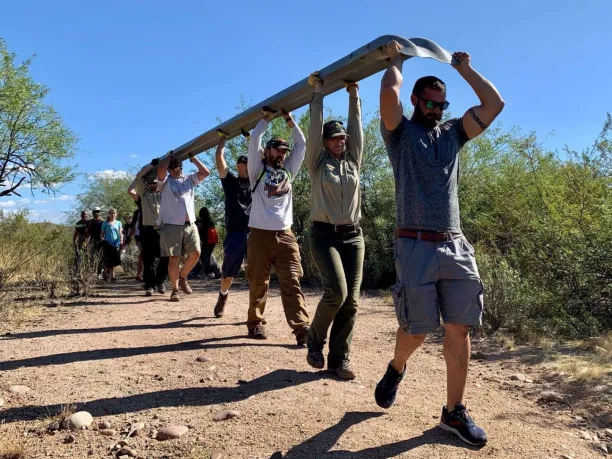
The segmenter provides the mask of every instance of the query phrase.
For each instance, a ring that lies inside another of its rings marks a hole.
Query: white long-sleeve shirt
[[[262,160],[263,150],[260,142],[269,123],[262,118],[251,133],[248,150],[248,172],[252,189],[264,171],[263,175],[255,191],[252,195],[252,203],[250,215],[249,226],[253,228],[278,231],[289,229],[293,222],[293,209],[292,182],[304,159],[305,153],[305,137],[299,126],[292,127],[293,149],[286,159],[283,169],[275,169],[264,164]]]

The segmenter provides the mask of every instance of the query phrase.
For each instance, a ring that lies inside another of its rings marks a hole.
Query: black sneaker
[[[452,412],[449,413],[445,405],[443,408],[439,426],[444,430],[453,433],[466,443],[475,446],[484,446],[488,441],[486,433],[481,427],[477,426],[467,411],[466,407],[462,404],[457,404]]]
[[[220,318],[223,317],[224,313],[225,306],[228,298],[229,292],[224,295],[220,292],[218,296],[218,299],[214,309],[214,314],[216,318]]]
[[[162,283],[157,286],[157,290],[159,294],[165,294],[166,292],[166,287],[164,283]]]
[[[376,386],[375,393],[375,399],[377,404],[382,408],[388,409],[394,404],[396,397],[399,385],[405,375],[406,369],[401,373],[397,372],[390,363],[383,377]]]
[[[323,369],[325,365],[325,359],[322,351],[322,347],[309,341],[307,343],[308,350],[307,357],[307,363],[312,367],[318,369]]]
[[[309,326],[304,326],[299,329],[295,331],[294,332],[294,333],[296,339],[296,343],[298,347],[305,347],[307,344],[308,334],[309,330]]]

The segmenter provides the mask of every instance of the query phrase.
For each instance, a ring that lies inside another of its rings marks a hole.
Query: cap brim
[[[333,134],[329,137],[327,138],[333,138],[341,136],[345,137],[349,137],[349,135],[345,133],[337,133]]]

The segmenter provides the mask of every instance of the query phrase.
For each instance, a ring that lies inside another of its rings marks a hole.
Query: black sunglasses
[[[437,102],[432,100],[428,100],[420,97],[421,96],[417,96],[420,100],[424,101],[427,109],[432,110],[438,107],[443,111],[447,109],[449,107],[450,103],[447,101],[441,102]]]

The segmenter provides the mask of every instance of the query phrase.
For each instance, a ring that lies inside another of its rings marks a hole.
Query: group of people
[[[93,217],[89,220],[87,210],[81,211],[81,218],[76,222],[73,238],[73,243],[75,247],[75,269],[78,270],[87,255],[97,271],[98,275],[111,282],[116,282],[114,271],[115,267],[121,265],[121,257],[120,253],[123,248],[127,237],[122,224],[117,218],[117,210],[109,207],[106,220],[101,217],[101,211],[100,207],[93,207],[92,212]]]
[[[323,121],[324,81],[316,71],[309,78],[313,91],[307,140],[289,112],[279,110],[292,135],[292,145],[284,138],[270,138],[263,147],[261,142],[269,122],[278,114],[264,107],[263,116],[249,136],[248,155],[238,157],[235,171],[230,171],[225,158],[225,132],[216,150],[215,162],[225,195],[225,236],[220,290],[214,310],[215,317],[223,317],[232,283],[246,257],[246,277],[249,283],[248,337],[266,340],[265,312],[272,266],[279,278],[281,299],[287,321],[299,346],[307,346],[307,364],[318,369],[326,367],[341,379],[352,380],[356,375],[350,363],[351,344],[356,322],[365,251],[363,233],[360,227],[361,203],[360,174],[364,147],[358,82],[344,82],[349,96],[349,114],[346,128],[340,120]],[[486,444],[487,436],[466,411],[464,396],[470,352],[469,326],[482,324],[483,290],[473,249],[461,231],[458,198],[458,153],[465,143],[479,135],[500,113],[505,103],[493,85],[472,68],[470,54],[455,52],[452,65],[472,88],[480,102],[461,117],[441,121],[448,105],[445,82],[432,76],[417,79],[409,99],[414,113],[407,119],[399,94],[402,86],[402,46],[394,40],[386,46],[389,64],[381,82],[380,101],[381,130],[395,178],[397,217],[395,248],[397,283],[391,288],[398,322],[395,353],[375,391],[377,405],[390,409],[396,398],[398,388],[407,371],[406,363],[413,352],[422,344],[426,335],[439,327],[441,315],[445,326],[444,354],[447,367],[447,403],[443,407],[439,425],[473,446]],[[192,294],[187,277],[200,256],[200,237],[195,223],[194,188],[211,173],[193,154],[190,159],[198,171],[185,176],[181,162],[169,154],[164,160],[154,160],[139,172],[132,186],[142,201],[141,237],[146,295],[162,283],[167,268],[171,284],[170,301],[180,301],[180,293]],[[311,215],[310,246],[325,290],[311,321],[299,282],[303,274],[298,243],[291,229],[293,218],[293,180],[304,161],[311,181]],[[329,336],[327,360],[323,352]]]

